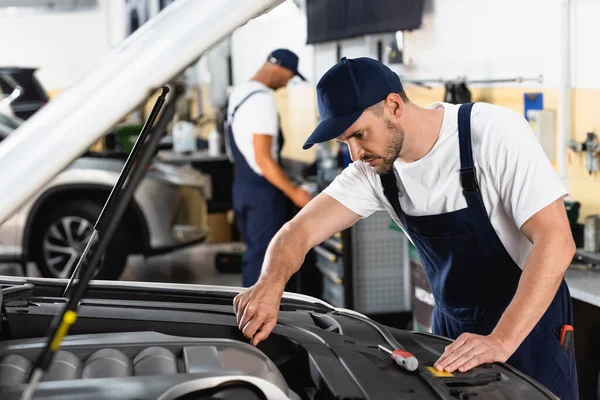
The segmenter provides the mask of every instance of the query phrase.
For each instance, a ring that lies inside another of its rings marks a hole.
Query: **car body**
[[[16,260],[22,262],[35,261],[45,277],[69,277],[85,246],[87,236],[96,221],[94,215],[99,214],[126,161],[121,157],[110,157],[101,153],[89,152],[76,160],[41,189],[10,218],[0,226],[0,258],[5,261]],[[136,190],[133,200],[124,217],[123,231],[125,244],[114,250],[110,262],[102,271],[101,277],[117,279],[125,265],[127,254],[155,255],[202,242],[208,238],[207,213],[203,175],[189,167],[178,167],[155,160]],[[0,142],[20,126],[23,121],[0,114]],[[50,229],[61,233],[53,238],[46,234]],[[46,224],[42,221],[54,215],[56,219]],[[80,228],[86,230],[77,238],[77,232]]]
[[[28,119],[46,104],[49,102],[49,97],[45,90],[35,75],[37,68],[25,67],[8,67],[4,66],[0,68],[0,92],[11,99],[5,104],[0,104],[0,110],[6,114],[10,114],[24,120]]]
[[[353,311],[336,308],[318,299],[284,292],[279,317],[271,335],[254,348],[240,332],[232,304],[241,288],[183,284],[129,282],[93,280],[80,300],[63,296],[67,280],[23,277],[0,277],[1,292],[0,399],[20,399],[40,351],[48,342],[51,348],[61,347],[44,378],[35,386],[34,399],[151,399],[178,400],[203,398],[224,399],[482,399],[555,399],[550,391],[505,363],[484,364],[468,372],[445,376],[430,369],[451,341],[431,334],[389,328]],[[0,146],[0,170],[15,170],[0,181],[0,222],[5,220],[76,159],[129,111],[140,104],[240,25],[280,4],[283,0],[177,0],[137,30],[115,49],[104,63],[36,113]],[[404,348],[418,358],[418,370],[406,371],[394,363],[380,345],[389,350]],[[77,312],[57,325],[70,298]],[[59,327],[61,342],[45,337],[50,326]],[[82,132],[79,128],[86,121],[95,122]],[[167,99],[167,109],[174,110],[173,101]]]
[[[254,348],[239,330],[231,303],[240,288],[200,285],[111,281],[93,281],[80,305],[77,319],[50,368],[36,388],[34,399],[59,399],[84,398],[88,400],[179,399],[275,399],[279,400],[336,399],[436,399],[445,400],[468,399],[556,399],[549,391],[508,365],[497,363],[477,367],[469,372],[447,376],[433,373],[429,369],[451,341],[438,336],[385,327],[356,312],[334,307],[317,299],[301,295],[284,293],[279,319],[270,337]],[[0,397],[4,400],[20,399],[36,356],[45,343],[43,339],[53,318],[63,308],[64,300],[61,296],[67,280],[12,277],[0,278],[4,300],[2,311],[4,338],[0,343]],[[389,350],[402,348],[418,358],[418,368],[411,372],[395,364],[380,346]]]

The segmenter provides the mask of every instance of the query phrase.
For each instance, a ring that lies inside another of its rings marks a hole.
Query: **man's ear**
[[[404,107],[404,103],[399,95],[395,93],[390,93],[384,101],[385,103],[385,109],[389,110],[391,116],[398,119],[401,115]]]

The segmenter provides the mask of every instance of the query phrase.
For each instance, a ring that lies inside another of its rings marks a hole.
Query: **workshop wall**
[[[306,15],[291,1],[287,1],[269,13],[251,21],[234,32],[231,38],[232,71],[234,85],[241,83],[250,79],[266,60],[269,53],[276,48],[283,47],[294,51],[299,57],[299,69],[309,82],[305,83],[299,80],[291,82],[287,88],[278,90],[275,94],[278,108],[280,113],[282,128],[286,140],[282,153],[283,157],[305,162],[311,162],[315,160],[316,149],[305,151],[301,149],[301,145],[317,124],[318,112],[316,106],[316,97],[314,89],[316,82],[313,66],[313,51],[312,46],[306,46]]]
[[[561,70],[561,32],[563,0],[533,0],[525,2],[510,0],[499,3],[468,0],[457,2],[435,0],[430,2],[421,29],[405,33],[405,56],[409,61],[408,65],[392,66],[404,79],[451,79],[466,75],[470,80],[506,78],[519,76],[532,77],[543,74],[543,83],[501,84],[470,87],[474,101],[484,101],[508,107],[523,115],[524,111],[524,92],[540,92],[544,94],[544,108],[558,110],[559,87]],[[572,118],[572,138],[577,141],[584,141],[588,132],[597,132],[600,127],[600,115],[593,106],[600,100],[600,77],[597,73],[598,53],[588,51],[595,46],[595,17],[600,11],[600,2],[585,0],[572,0]],[[587,215],[600,212],[600,176],[590,176],[585,168],[585,154],[568,154],[567,173],[570,194],[582,203],[580,222]],[[407,93],[418,104],[425,105],[443,99],[444,89],[438,85],[430,89],[407,85]]]
[[[398,69],[404,78],[417,79],[451,79],[461,76],[466,76],[470,79],[479,79],[544,75],[544,84],[551,86],[557,86],[559,77],[560,55],[558,48],[560,44],[560,10],[561,0],[507,0],[500,2],[484,2],[476,0],[451,1],[445,0],[432,0],[426,10],[421,28],[404,34],[405,58],[410,59],[410,65]]]
[[[532,0],[525,2],[514,0],[498,2],[432,0],[427,3],[422,28],[404,34],[405,65],[391,65],[405,80],[434,79],[454,79],[463,75],[472,80],[497,79],[518,77],[533,78],[543,75],[543,83],[531,82],[470,86],[474,101],[485,101],[507,107],[524,115],[524,93],[544,93],[544,108],[558,110],[559,89],[561,70],[561,30],[564,0]],[[598,54],[585,49],[596,48],[594,16],[600,14],[600,2],[585,0],[572,0],[572,55],[573,113],[572,134],[574,140],[584,141],[587,133],[600,129],[600,114],[594,108],[600,98],[600,76],[597,72]],[[341,41],[339,51],[336,43],[317,44],[313,48],[315,79],[312,85],[342,56],[350,57],[365,56],[377,58],[377,42],[390,40],[384,36],[370,36]],[[569,154],[567,172],[570,194],[582,203],[580,220],[590,213],[600,213],[600,176],[590,176],[585,169],[585,155]],[[444,99],[444,87],[438,84],[428,89],[406,83],[406,90],[413,101],[423,106]],[[299,147],[292,150],[293,155],[302,152]],[[295,126],[298,131],[307,130]]]
[[[231,47],[233,74],[233,85],[244,82],[251,78],[266,60],[270,51],[279,47],[287,48],[299,55],[299,69],[309,82],[316,82],[313,78],[312,55],[312,46],[306,46],[306,16],[291,0],[283,3],[269,13],[250,21],[245,25],[239,28],[231,36]]]
[[[4,10],[0,13],[0,54],[2,54],[2,65],[40,67],[36,75],[51,96],[63,90],[79,79],[86,72],[95,67],[122,38],[124,34],[124,24],[115,22],[123,20],[122,1],[99,0],[97,9],[75,12],[52,12],[42,13],[29,11],[15,12]]]
[[[561,75],[561,25],[564,0],[507,0],[500,2],[473,0],[427,0],[421,29],[404,33],[404,65],[390,65],[405,79],[452,79],[465,75],[468,80],[543,76],[543,83],[501,84],[470,86],[475,101],[485,101],[505,106],[523,115],[523,95],[527,92],[543,92],[545,108],[558,109],[558,87]],[[287,47],[300,54],[300,70],[310,79],[308,83],[293,84],[276,94],[286,140],[283,152],[285,157],[309,162],[314,160],[315,150],[303,151],[300,145],[319,122],[314,87],[321,75],[343,56],[349,57],[364,56],[377,57],[377,41],[388,42],[389,35],[370,36],[341,41],[339,51],[336,43],[306,46],[306,16],[292,1],[287,1],[272,12],[252,21],[236,30],[231,40],[234,84],[247,80],[259,67],[270,50],[276,47]],[[2,64],[40,66],[37,76],[52,95],[66,88],[101,62],[108,52],[124,38],[123,5],[121,1],[99,0],[97,10],[73,13],[25,14],[16,17],[8,12],[0,13],[0,25]],[[584,141],[587,133],[600,130],[600,115],[595,108],[600,99],[600,76],[597,72],[599,53],[588,50],[596,48],[596,17],[600,12],[600,2],[593,0],[572,0],[572,27],[573,139]],[[590,176],[585,169],[585,155],[573,154],[569,157],[568,172],[570,193],[582,203],[581,218],[591,213],[600,213],[600,176]],[[443,99],[444,89],[440,84],[428,89],[406,83],[406,90],[414,101],[422,105]],[[211,81],[197,84],[205,111],[211,111]]]
[[[586,170],[585,155],[569,152],[567,154],[567,172],[569,188],[569,194],[581,203],[579,223],[583,223],[585,216],[592,214],[600,213],[600,200],[598,194],[600,190],[600,173],[590,176]],[[594,105],[600,104],[600,90],[593,88],[578,88],[572,90],[573,102],[573,139],[579,142],[585,141],[587,132],[600,132],[600,116]],[[507,107],[522,115],[524,106],[523,96],[526,90],[516,87],[491,88],[487,87],[473,87],[471,90],[474,101],[482,101],[500,105]],[[411,86],[407,88],[407,95],[416,103],[424,106],[433,102],[440,101],[443,97],[445,91],[441,88],[427,89]],[[534,91],[543,93],[545,108],[557,110],[559,94],[558,89],[545,87]]]

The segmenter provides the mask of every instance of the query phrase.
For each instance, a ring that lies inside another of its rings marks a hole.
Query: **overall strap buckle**
[[[474,167],[469,168],[461,168],[460,170],[461,184],[463,188],[463,192],[466,194],[467,193],[477,192],[479,189],[479,187],[476,175],[476,171]]]

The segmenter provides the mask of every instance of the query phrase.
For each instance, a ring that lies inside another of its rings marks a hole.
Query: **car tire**
[[[103,206],[91,200],[84,199],[56,205],[57,206],[44,210],[43,215],[39,215],[39,220],[35,221],[29,244],[31,258],[37,265],[43,277],[68,279],[74,270],[94,228]],[[93,279],[114,280],[119,278],[126,265],[128,254],[125,231],[121,223],[116,229],[101,262],[101,267]],[[71,272],[63,276],[59,275],[68,265]],[[74,250],[71,254],[66,253],[68,249]]]

